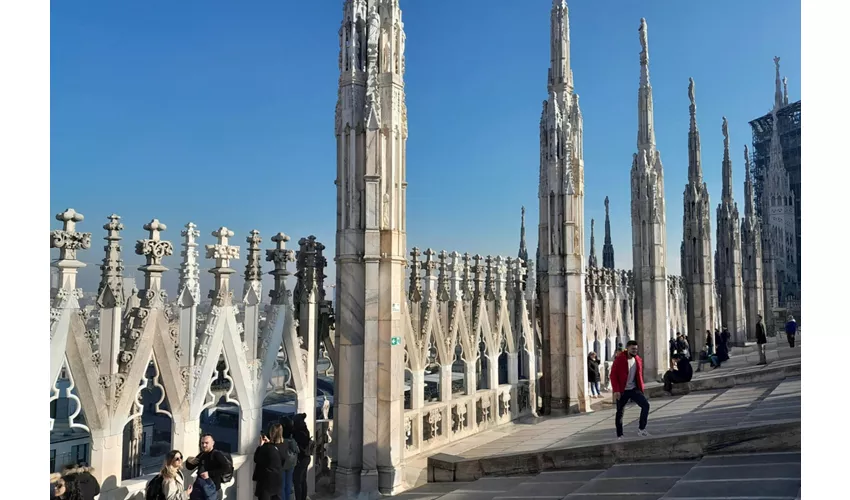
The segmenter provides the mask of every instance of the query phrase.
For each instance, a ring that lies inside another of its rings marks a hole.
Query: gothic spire
[[[611,232],[609,212],[609,200],[606,195],[604,203],[605,205],[605,231],[603,249],[603,268],[614,269],[614,252],[611,237]]]
[[[789,103],[788,91],[787,82],[787,77],[783,77],[782,81],[783,83],[783,93],[784,97],[783,98],[784,102],[784,106],[787,106]]]
[[[729,149],[729,142],[728,123],[725,115],[722,119],[722,131],[724,138],[724,152],[722,166],[722,194],[721,198],[722,202],[727,202],[731,204],[733,201],[732,166]]]
[[[591,219],[590,251],[588,265],[590,267],[598,267],[598,264],[595,252],[595,240],[594,229],[595,223],[594,219]]]
[[[702,184],[701,153],[699,132],[696,120],[695,87],[693,78],[689,78],[689,82],[688,93],[690,101],[690,120],[689,139],[688,143],[689,153],[689,182],[698,185]]]
[[[774,57],[775,69],[775,95],[774,110],[781,108],[783,105],[782,82],[780,76],[780,64],[779,66],[780,59],[779,55]]]
[[[565,0],[553,0],[551,12],[550,53],[550,65],[548,83],[550,90],[556,86],[572,88],[572,72],[570,68],[570,48],[569,17],[568,8]]]
[[[748,148],[746,144],[744,146],[745,170],[745,217],[750,218],[755,217],[754,203],[753,184],[751,172],[751,167]]]
[[[642,49],[640,53],[640,63],[641,67],[640,76],[640,83],[638,101],[638,134],[637,143],[639,151],[647,150],[650,151],[655,149],[656,144],[655,140],[654,125],[652,89],[649,76],[649,60],[647,30],[646,20],[642,17],[639,32],[639,37]]]
[[[521,219],[520,240],[520,244],[519,248],[518,257],[523,260],[526,265],[528,261],[528,255],[526,243],[525,232],[525,208],[526,207],[522,206],[521,211]]]

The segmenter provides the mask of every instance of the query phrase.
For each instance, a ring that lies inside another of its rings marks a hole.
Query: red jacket
[[[610,375],[610,379],[613,392],[623,393],[624,392],[628,377],[629,368],[628,365],[628,354],[622,351],[615,359],[612,365]],[[644,387],[642,359],[636,355],[635,358],[636,368],[635,385],[637,390],[643,391]]]

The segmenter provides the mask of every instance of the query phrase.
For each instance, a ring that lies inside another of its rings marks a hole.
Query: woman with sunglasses
[[[185,483],[183,472],[183,457],[181,452],[177,450],[173,450],[166,455],[165,464],[161,471],[162,481],[162,491],[165,496],[165,500],[188,500],[193,488],[191,484],[186,489],[184,485]]]

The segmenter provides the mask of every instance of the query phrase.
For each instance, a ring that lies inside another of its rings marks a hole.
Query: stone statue
[[[647,27],[645,18],[641,18],[641,24],[639,30],[639,37],[643,53],[648,53]]]
[[[691,105],[691,106],[695,108],[695,101],[694,86],[695,86],[693,78],[689,78],[689,81],[688,94]]]
[[[604,202],[606,217],[607,218],[609,214],[609,199],[606,195]]]
[[[380,21],[377,9],[374,5],[370,7],[367,21],[368,25],[367,29],[368,43],[369,47],[377,48],[378,47],[380,32]]]
[[[780,58],[779,56],[775,56],[773,60],[774,60],[776,71],[778,74],[779,72],[779,68]]]
[[[728,123],[726,117],[722,117],[722,131],[724,138],[724,143],[728,148],[729,140],[728,127]]]

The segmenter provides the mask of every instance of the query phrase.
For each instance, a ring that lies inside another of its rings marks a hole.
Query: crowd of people
[[[285,416],[278,422],[271,425],[267,433],[262,434],[253,458],[255,466],[252,479],[255,483],[255,496],[261,500],[307,500],[307,469],[316,447],[306,424],[306,414],[300,413],[291,418]],[[184,458],[182,451],[172,450],[167,454],[161,471],[146,484],[144,500],[223,500],[222,484],[231,482],[234,472],[233,462],[229,454],[215,448],[215,440],[211,434],[203,434],[199,443],[199,452],[196,456]],[[62,473],[51,474],[51,500],[93,500],[100,492],[100,486],[91,469],[83,464],[74,464],[66,467]],[[196,471],[194,479],[186,471]]]

